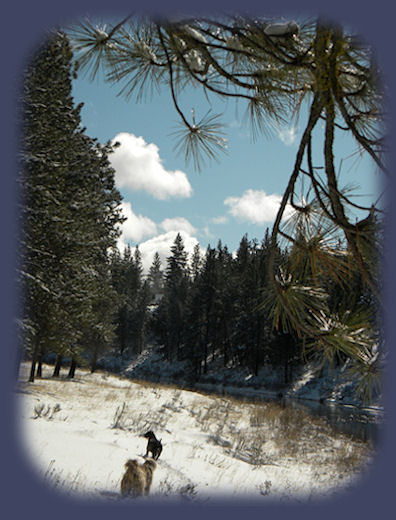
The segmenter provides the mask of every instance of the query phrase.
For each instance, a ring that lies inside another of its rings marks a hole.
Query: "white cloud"
[[[193,251],[194,246],[200,241],[193,235],[197,233],[197,229],[184,217],[168,218],[163,221],[157,226],[166,232],[155,236],[158,231],[156,224],[149,218],[134,213],[130,202],[121,202],[123,214],[127,219],[121,227],[122,233],[118,240],[118,248],[122,253],[129,242],[138,242],[142,258],[143,270],[147,273],[152,263],[154,255],[158,251],[164,269],[166,267],[167,259],[171,253],[170,249],[173,244],[178,232],[182,237],[186,251],[190,256]],[[153,237],[141,242],[142,238],[152,236]],[[135,247],[131,247],[132,253]],[[203,249],[200,253],[204,254]]]
[[[178,217],[174,218],[168,218],[164,220],[160,223],[160,227],[166,232],[173,231],[179,232],[183,231],[190,235],[197,233],[196,229],[186,218],[182,217]]]
[[[290,146],[294,144],[296,140],[297,136],[297,127],[294,125],[287,128],[277,128],[277,132],[279,137],[283,143],[287,146]]]
[[[167,259],[171,253],[170,249],[174,242],[178,231],[173,230],[154,237],[140,244],[139,245],[139,251],[141,252],[143,269],[147,273],[152,263],[154,255],[157,251],[160,257],[163,269],[165,269],[167,264]],[[186,252],[190,255],[193,251],[194,247],[198,242],[197,238],[188,234],[184,231],[179,231],[182,238]]]
[[[210,239],[210,238],[214,238],[215,234],[214,236],[213,234],[210,230],[208,226],[206,226],[203,228],[203,232],[204,236]]]
[[[159,148],[153,143],[146,143],[142,137],[137,137],[133,134],[124,132],[116,135],[111,143],[119,142],[120,146],[108,157],[112,166],[115,170],[115,181],[118,188],[126,188],[133,191],[144,191],[156,198],[162,200],[168,199],[172,197],[178,197],[183,198],[192,196],[192,188],[185,173],[179,170],[171,171],[166,170],[159,155]]]
[[[130,202],[123,201],[121,204],[123,216],[127,219],[121,226],[122,234],[120,238],[121,245],[124,244],[129,240],[136,242],[140,242],[142,238],[154,235],[157,233],[157,228],[155,223],[147,217],[140,215],[136,215],[133,210]]]
[[[229,213],[235,217],[256,224],[263,224],[267,222],[272,222],[275,218],[280,206],[281,198],[279,195],[273,194],[267,195],[264,191],[248,189],[243,194],[241,197],[228,197],[224,202],[225,205],[229,206]],[[288,213],[288,209],[286,207],[286,213]]]
[[[218,216],[220,217],[216,217],[212,218],[212,222],[215,224],[224,224],[228,222],[228,218],[225,216]]]

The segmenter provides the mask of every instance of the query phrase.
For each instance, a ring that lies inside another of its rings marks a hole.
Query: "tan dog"
[[[141,496],[145,496],[149,494],[153,476],[153,472],[156,467],[156,462],[151,459],[146,460],[142,465],[136,460],[129,459],[125,464],[126,470],[121,482],[121,493],[123,497],[130,496],[134,497]]]

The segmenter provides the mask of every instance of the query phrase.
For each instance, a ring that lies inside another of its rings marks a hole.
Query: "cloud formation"
[[[148,272],[153,260],[155,252],[158,252],[164,269],[166,268],[167,260],[171,253],[170,249],[173,244],[178,232],[182,236],[186,252],[190,255],[193,251],[194,247],[199,241],[194,235],[198,233],[197,229],[184,217],[168,218],[164,219],[158,226],[149,218],[134,213],[131,202],[121,202],[123,215],[128,219],[121,226],[122,233],[118,240],[118,248],[122,253],[129,242],[138,243],[139,250],[141,253],[143,269],[146,274]],[[165,232],[157,235],[159,227]],[[142,238],[152,237],[143,242]],[[130,250],[134,251],[135,247],[132,246]],[[200,253],[204,254],[203,249]]]
[[[297,136],[297,127],[295,126],[291,126],[287,128],[280,128],[280,126],[277,130],[278,135],[281,140],[286,146],[290,146],[294,144],[296,140]]]
[[[228,218],[225,216],[217,216],[219,217],[214,217],[212,218],[212,222],[215,224],[226,224],[228,222]]]
[[[121,201],[121,205],[123,216],[127,219],[121,226],[122,234],[120,238],[121,245],[126,243],[127,241],[131,240],[135,242],[140,242],[142,238],[154,235],[157,233],[157,226],[150,218],[140,215],[136,215],[133,210],[130,202]]]
[[[133,134],[124,132],[116,135],[111,143],[117,142],[121,144],[109,157],[111,164],[115,171],[115,180],[116,184],[119,189],[125,188],[134,191],[143,191],[160,200],[165,200],[173,197],[184,198],[192,196],[192,188],[186,174],[180,170],[170,171],[166,170],[163,165],[159,153],[158,147],[153,143],[146,143],[142,137],[137,137]]]
[[[176,217],[174,218],[168,218],[164,220],[160,223],[160,227],[166,232],[173,231],[178,231],[182,232],[183,231],[190,235],[196,234],[197,232],[196,228],[184,217]]]
[[[229,213],[239,219],[260,225],[265,223],[272,222],[275,218],[280,206],[281,198],[279,195],[273,194],[267,195],[265,191],[248,189],[243,194],[241,197],[229,197],[225,199],[224,204],[229,207]],[[285,217],[288,212],[287,207],[286,209]]]
[[[154,237],[140,244],[139,245],[139,251],[141,252],[142,262],[144,272],[148,272],[153,260],[155,252],[158,252],[161,260],[163,271],[166,267],[167,263],[167,259],[171,254],[170,249],[174,242],[177,235],[178,231],[172,230]],[[197,238],[188,234],[186,231],[179,231],[184,243],[185,250],[191,257],[194,247],[198,242]]]

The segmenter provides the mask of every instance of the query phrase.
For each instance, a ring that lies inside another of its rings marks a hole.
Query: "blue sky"
[[[274,131],[271,136],[262,135],[253,143],[243,103],[225,102],[216,98],[209,103],[197,89],[184,94],[182,104],[188,115],[193,107],[198,121],[211,107],[215,113],[222,113],[228,145],[228,154],[219,154],[219,161],[208,162],[199,173],[173,150],[177,140],[170,134],[177,128],[178,116],[172,104],[170,93],[164,90],[138,103],[133,96],[130,100],[117,96],[120,87],[106,84],[101,76],[92,82],[82,75],[72,84],[75,103],[83,102],[82,121],[87,133],[103,142],[116,139],[122,144],[110,158],[116,171],[116,183],[123,197],[124,214],[128,219],[124,225],[121,244],[139,245],[145,269],[150,265],[155,251],[159,251],[164,266],[176,233],[181,231],[187,251],[191,251],[197,240],[204,251],[209,244],[215,248],[219,239],[232,251],[236,250],[243,235],[261,240],[275,218],[276,206],[291,174],[299,140],[306,119],[304,109],[296,126],[294,122]],[[380,192],[379,175],[370,159],[360,158],[355,154],[357,147],[351,139],[343,137],[337,139],[336,156],[337,168],[342,163],[341,185],[351,183],[360,185],[359,193],[365,194],[355,201],[366,205],[376,200]],[[322,151],[322,140],[317,140],[318,151]]]

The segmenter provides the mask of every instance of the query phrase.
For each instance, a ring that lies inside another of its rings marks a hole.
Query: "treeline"
[[[268,281],[267,271],[270,246],[268,229],[261,245],[243,236],[235,257],[219,242],[217,248],[208,247],[205,256],[201,255],[199,244],[189,259],[181,235],[177,235],[163,269],[157,252],[148,274],[144,277],[138,247],[132,255],[128,247],[122,256],[116,251],[112,258],[113,285],[123,300],[117,319],[117,351],[120,356],[132,356],[140,353],[147,342],[161,346],[164,358],[168,361],[189,361],[192,375],[198,376],[208,371],[208,363],[218,359],[222,366],[247,366],[257,374],[259,367],[266,363],[284,363],[288,375],[294,361],[300,354],[299,345],[290,334],[275,334],[271,321],[262,304]]]
[[[169,362],[186,361],[190,368],[189,377],[196,378],[208,372],[209,365],[220,367],[246,367],[257,376],[260,366],[269,365],[282,369],[285,383],[291,381],[294,367],[305,362],[304,345],[309,342],[309,338],[302,338],[294,331],[277,328],[273,316],[269,311],[271,294],[268,275],[270,248],[268,228],[261,243],[244,236],[234,256],[220,241],[216,248],[209,247],[202,257],[198,244],[189,259],[180,234],[176,237],[165,266],[161,266],[159,255],[155,256],[148,275],[144,276],[138,247],[133,254],[128,247],[122,256],[116,250],[111,259],[113,285],[122,303],[116,322],[116,342],[114,356],[129,359],[139,354],[147,343],[160,346],[165,360]],[[332,279],[323,281],[331,308],[343,312],[347,309],[354,310],[359,306],[366,305],[367,292],[358,275],[351,272],[350,289],[347,294],[339,289]],[[286,265],[290,254],[279,249],[277,253],[279,264]]]

